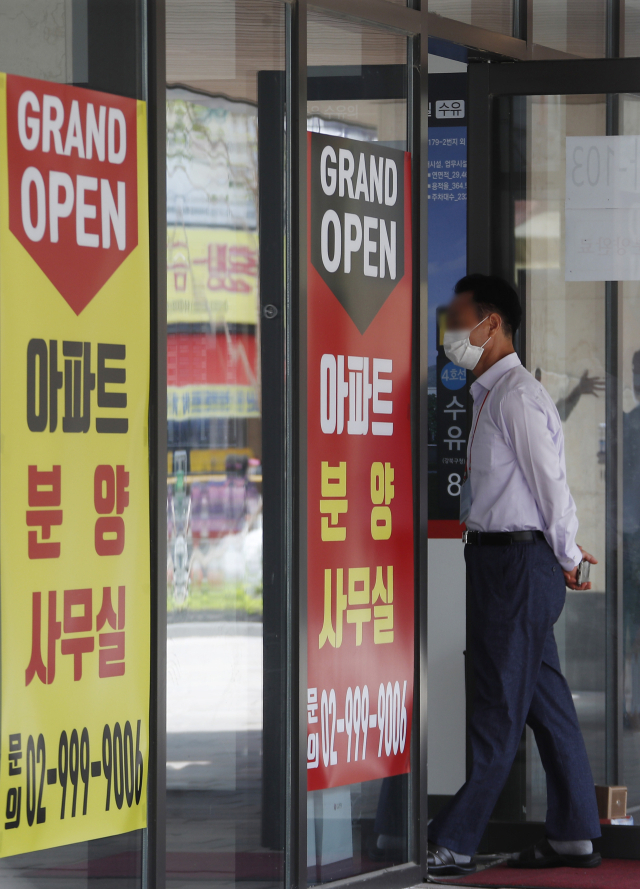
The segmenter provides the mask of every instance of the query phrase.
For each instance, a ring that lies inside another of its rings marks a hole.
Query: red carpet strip
[[[501,865],[495,865],[473,875],[455,880],[445,880],[449,884],[476,887],[495,887],[495,889],[640,889],[640,861],[604,859],[600,867],[592,869],[572,868],[559,868],[536,870],[520,870]]]

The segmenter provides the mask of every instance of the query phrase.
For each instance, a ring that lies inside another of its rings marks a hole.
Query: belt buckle
[[[468,541],[468,530],[464,529],[466,530],[462,533],[462,543],[466,545]]]

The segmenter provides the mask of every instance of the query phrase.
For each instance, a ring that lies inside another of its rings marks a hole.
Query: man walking
[[[522,365],[512,345],[522,312],[516,291],[500,278],[475,274],[458,281],[448,311],[444,348],[449,359],[477,376],[470,390],[475,404],[468,446],[466,479],[461,492],[461,521],[466,522],[465,557],[470,586],[468,635],[475,679],[474,711],[468,728],[473,762],[467,782],[429,825],[428,869],[431,875],[461,875],[475,872],[473,856],[511,768],[525,724],[532,728],[547,777],[546,839],[509,861],[511,866],[533,868],[562,866],[595,867],[601,862],[590,841],[601,834],[593,779],[569,687],[561,671],[553,628],[565,604],[565,585],[573,590],[590,589],[590,583],[581,581],[585,563],[597,562],[576,544],[576,507],[567,485],[562,426],[556,407],[544,388]]]

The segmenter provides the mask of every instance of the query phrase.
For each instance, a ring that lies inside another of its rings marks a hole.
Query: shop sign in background
[[[169,325],[183,324],[230,325],[253,325],[257,324],[258,292],[258,231],[237,230],[229,228],[206,228],[181,226],[168,227],[167,321]]]
[[[410,157],[406,153],[379,145],[309,133],[308,358],[308,637],[307,760],[308,790],[316,790],[408,772],[413,692],[414,599],[413,594],[413,509],[410,410],[411,376],[411,216]]]
[[[259,277],[259,252],[257,222],[257,111],[255,105],[202,94],[179,86],[167,89],[167,298],[168,346],[168,411],[170,447],[178,426],[192,423],[191,430],[212,420],[255,419],[261,417],[260,370],[258,361]],[[190,434],[177,435],[182,447]]]
[[[429,306],[429,354],[437,358],[428,371],[429,451],[429,538],[459,538],[461,531],[459,520],[459,497],[465,462],[470,401],[466,371],[452,364],[443,352],[444,310],[450,300],[455,282],[466,274],[467,177],[466,73],[431,74],[429,97],[428,228],[429,253],[428,272]]]
[[[2,684],[0,758],[0,854],[5,856],[134,830],[146,825],[149,685],[149,500],[148,477],[149,299],[146,109],[142,102],[78,88],[0,74],[0,324],[1,526],[0,543]]]

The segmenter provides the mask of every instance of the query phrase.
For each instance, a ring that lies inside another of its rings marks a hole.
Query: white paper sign
[[[583,137],[566,138],[566,185],[565,202],[567,208],[619,208],[640,207],[640,136],[617,136]]]
[[[640,136],[615,136],[566,138],[565,247],[565,280],[578,281],[640,280]]]
[[[566,228],[565,239],[565,281],[629,281],[640,280],[640,209],[565,209]]]

